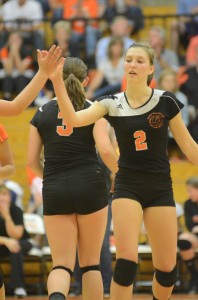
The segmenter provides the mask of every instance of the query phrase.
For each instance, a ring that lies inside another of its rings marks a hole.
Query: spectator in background
[[[144,20],[142,11],[140,6],[139,5],[139,0],[107,0],[107,7],[103,16],[110,24],[116,16],[120,16],[121,15],[125,16],[129,21],[130,19],[131,27],[131,32],[132,34],[136,33],[141,29],[144,27]]]
[[[179,237],[178,246],[180,250],[180,254],[183,260],[186,264],[190,275],[190,280],[188,290],[190,294],[194,294],[198,293],[198,270],[196,266],[195,255],[196,251],[198,248],[198,177],[195,176],[188,179],[186,183],[187,185],[187,190],[189,198],[184,204],[184,209],[185,221],[188,232],[182,233]]]
[[[61,5],[63,10],[62,13],[62,18],[71,20],[75,18],[82,18],[81,20],[77,20],[72,22],[72,41],[76,44],[81,43],[82,47],[85,45],[85,58],[88,64],[92,64],[94,61],[95,50],[97,41],[101,34],[98,21],[93,21],[95,20],[90,21],[89,18],[99,18],[104,12],[104,0],[50,0],[50,4],[52,8],[58,7],[60,9]],[[82,19],[87,19],[86,21]]]
[[[192,38],[191,39],[186,52],[186,62],[187,66],[195,66],[196,64],[196,50],[198,47],[198,35]]]
[[[177,78],[177,73],[171,69],[165,69],[167,70],[162,71],[159,77],[158,81],[158,85],[159,89],[167,91],[173,93],[176,97],[178,99],[184,104],[184,108],[181,110],[182,118],[186,126],[190,125],[189,124],[189,117],[188,100],[185,94],[182,93],[179,89]]]
[[[166,70],[162,71],[159,77],[158,81],[158,85],[159,89],[164,90],[165,90],[174,94],[184,105],[183,109],[181,111],[182,118],[186,126],[188,127],[189,123],[189,113],[188,100],[187,98],[179,89],[177,78],[177,73],[171,69],[164,69]],[[168,152],[169,156],[171,160],[180,159],[184,159],[185,157],[181,150],[180,149],[172,135],[169,130]]]
[[[4,185],[0,185],[0,215],[1,219],[0,226],[0,256],[10,256],[11,270],[11,278],[10,282],[11,286],[14,290],[14,295],[18,297],[25,297],[27,294],[25,289],[23,269],[23,255],[29,251],[33,247],[29,240],[29,236],[24,227],[23,218],[23,213],[21,209],[11,202],[11,197],[9,189]]]
[[[107,58],[107,49],[110,41],[112,37],[121,37],[123,40],[124,44],[124,48],[125,52],[134,42],[130,37],[131,31],[131,26],[129,20],[123,16],[119,16],[114,18],[110,26],[110,30],[111,32],[110,36],[107,36],[100,39],[97,44],[96,51],[96,64],[98,67],[100,63],[103,59]]]
[[[194,36],[198,34],[198,16],[193,17],[193,18],[186,16],[181,16],[180,18],[172,22],[171,27],[170,34],[171,32],[171,42],[172,50],[176,52],[177,54],[179,45],[180,44],[186,49],[189,43],[190,39]],[[178,0],[177,3],[177,13],[178,15],[189,14],[197,14],[198,12],[198,0]]]
[[[33,77],[34,73],[32,69],[32,61],[33,63],[32,54],[32,49],[25,44],[22,36],[20,32],[16,31],[10,33],[6,45],[1,49],[1,53],[3,57],[1,59],[4,70],[4,77],[2,81],[3,98],[7,100],[11,100],[13,92],[19,94],[25,87],[29,82],[32,77]]]
[[[38,1],[32,0],[9,0],[2,6],[1,11],[1,16],[4,23],[4,27],[1,33],[1,40],[2,44],[0,46],[4,45],[7,39],[8,34],[14,30],[21,31],[23,37],[27,43],[33,45],[33,48],[43,50],[44,48],[44,38],[42,24],[43,14],[41,5]]]
[[[154,75],[157,81],[159,77],[161,72],[166,69],[169,68],[174,69],[172,70],[177,71],[179,67],[179,62],[177,54],[171,50],[170,50],[165,47],[166,41],[166,33],[164,29],[162,27],[158,26],[153,26],[155,27],[151,27],[148,36],[148,41],[150,45],[154,50],[155,52],[155,59],[154,63],[155,67],[155,73]]]
[[[107,50],[107,58],[103,59],[100,63],[96,72],[95,76],[88,87],[86,94],[87,99],[91,99],[92,100],[104,95],[108,94],[112,94],[120,92],[121,86],[122,78],[124,74],[123,70],[124,54],[124,45],[122,37],[112,37],[109,43]]]
[[[55,44],[61,47],[62,51],[62,56],[65,57],[71,56],[74,57],[80,57],[80,48],[78,43],[74,43],[72,39],[72,30],[71,23],[67,21],[58,21],[53,25],[54,41]]]

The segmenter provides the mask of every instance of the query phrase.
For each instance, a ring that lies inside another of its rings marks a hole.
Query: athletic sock
[[[66,300],[66,297],[64,296],[65,295],[59,292],[55,292],[51,294],[50,293],[49,300]]]

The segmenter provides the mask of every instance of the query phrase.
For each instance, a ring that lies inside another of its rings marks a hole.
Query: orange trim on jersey
[[[2,143],[6,140],[8,139],[8,135],[3,125],[0,124],[0,143]]]

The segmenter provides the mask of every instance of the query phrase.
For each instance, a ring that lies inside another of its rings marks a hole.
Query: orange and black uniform
[[[45,161],[44,166],[43,189],[43,205],[44,215],[67,214],[77,213],[80,214],[89,214],[101,209],[108,205],[108,195],[104,175],[97,159],[95,144],[93,136],[93,125],[77,128],[72,128],[66,125],[59,110],[56,100],[52,100],[40,108],[36,113],[31,122],[37,129],[41,137],[44,148],[44,155]],[[84,108],[88,108],[91,104],[86,100]]]
[[[115,131],[116,136],[120,152],[119,169],[115,179],[115,188],[114,199],[121,198],[129,198],[140,202],[143,208],[151,206],[175,206],[173,199],[172,183],[170,176],[170,167],[167,152],[168,128],[169,121],[178,114],[183,105],[173,94],[159,90],[153,89],[150,97],[146,103],[138,108],[131,107],[124,92],[109,96],[105,96],[97,100],[101,105],[105,107],[108,112],[106,117]]]

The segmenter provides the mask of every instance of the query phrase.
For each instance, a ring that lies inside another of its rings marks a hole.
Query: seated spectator
[[[78,43],[74,43],[72,39],[72,30],[71,23],[67,21],[58,21],[53,25],[54,41],[55,44],[60,46],[62,50],[62,56],[65,57],[71,56],[76,57],[80,57],[80,48]]]
[[[8,38],[8,42],[2,50],[2,52],[4,55],[1,60],[4,70],[4,77],[2,81],[3,98],[7,100],[11,100],[13,93],[19,94],[25,87],[30,81],[34,74],[32,67],[32,52],[31,48],[24,44],[23,38],[19,32],[11,32]]]
[[[158,26],[153,26],[155,27],[151,27],[151,28],[148,35],[148,41],[151,47],[154,49],[155,53],[155,59],[154,63],[155,67],[155,72],[154,77],[158,80],[159,77],[161,72],[166,69],[169,68],[174,69],[172,70],[177,71],[179,66],[179,62],[177,54],[171,50],[170,50],[165,47],[166,41],[166,33],[164,29],[162,27]]]
[[[22,187],[15,181],[8,179],[10,180],[5,180],[3,181],[3,185],[4,185],[9,189],[11,196],[11,202],[21,209],[22,210],[24,209],[23,205],[23,201],[24,191]]]
[[[198,97],[197,99],[198,91],[198,49],[198,45],[195,50],[195,66],[193,66],[184,71],[182,78],[181,87],[180,85],[180,90],[186,95],[188,99],[189,105],[192,105],[197,111],[198,107]]]
[[[180,252],[181,257],[186,264],[190,277],[189,285],[188,290],[189,294],[194,294],[198,293],[198,269],[196,266],[195,254],[198,247],[198,177],[195,176],[188,179],[186,183],[187,185],[187,190],[189,198],[184,204],[184,209],[185,221],[188,231],[183,233],[179,236],[178,245]]]
[[[85,45],[85,58],[88,64],[94,63],[95,50],[97,41],[101,34],[98,21],[89,20],[89,18],[99,18],[103,12],[104,0],[85,0],[81,1],[77,0],[60,0],[62,1],[54,0],[50,0],[51,7],[59,6],[60,8],[61,4],[63,9],[62,18],[64,19],[71,20],[77,18],[83,18],[80,20],[72,21],[72,38],[73,42],[77,44],[81,43],[82,47]]]
[[[195,66],[196,64],[196,50],[198,47],[198,35],[196,36],[191,39],[186,52],[186,62],[187,66]]]
[[[4,23],[4,27],[1,33],[0,46],[1,47],[6,43],[8,34],[14,30],[21,31],[23,37],[27,43],[33,45],[35,49],[40,49],[40,50],[44,49],[44,37],[42,25],[43,14],[41,5],[38,1],[32,0],[9,0],[2,6],[1,11],[1,16]]]
[[[124,51],[123,39],[119,37],[113,37],[110,41],[108,46],[107,53],[107,58],[102,60],[99,65],[95,76],[88,87],[86,94],[87,99],[91,99],[92,100],[104,95],[118,93],[121,89],[121,85],[123,74]]]
[[[170,69],[165,69],[167,70],[162,71],[159,77],[158,81],[158,85],[159,89],[160,89],[171,92],[171,93],[175,94],[176,98],[180,100],[184,105],[184,107],[181,111],[182,117],[185,124],[187,127],[189,124],[189,117],[188,100],[185,94],[182,93],[179,89],[178,83],[177,80],[177,73],[174,71]]]
[[[128,20],[129,18],[131,25],[131,33],[134,34],[144,27],[144,20],[142,11],[140,6],[139,5],[139,0],[107,0],[107,7],[103,16],[110,24],[116,16],[124,15]]]
[[[96,51],[96,64],[98,67],[100,63],[103,59],[107,57],[107,49],[110,41],[112,37],[120,37],[123,39],[124,45],[124,51],[125,51],[135,42],[130,38],[131,30],[132,29],[128,19],[122,16],[119,16],[114,18],[110,26],[110,32],[111,30],[110,36],[107,36],[100,39],[97,44]]]
[[[193,17],[193,18],[189,16],[181,16],[180,18],[172,22],[171,27],[170,34],[171,32],[171,46],[172,50],[178,53],[179,44],[180,45],[181,45],[186,49],[189,43],[190,39],[194,36],[198,34],[198,16]],[[177,14],[180,15],[189,14],[189,15],[198,13],[198,0],[178,0],[177,3]]]
[[[24,280],[23,267],[23,255],[29,251],[33,247],[29,240],[29,236],[24,227],[23,218],[23,213],[21,209],[14,204],[11,203],[11,197],[10,192],[5,185],[0,185],[0,215],[1,219],[0,226],[0,256],[10,256],[11,271],[10,278],[10,284],[14,291],[14,295],[18,297],[23,297],[27,295],[25,288]]]

